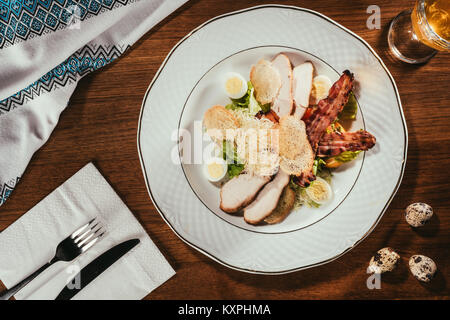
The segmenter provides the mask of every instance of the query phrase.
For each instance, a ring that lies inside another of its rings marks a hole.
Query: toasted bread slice
[[[277,69],[273,67],[271,63],[267,60],[261,59],[257,64],[252,67],[250,74],[250,80],[254,88],[255,92],[255,97],[258,102],[262,104],[272,103],[277,96],[282,84],[280,75]]]
[[[279,151],[281,159],[280,162],[280,168],[288,174],[299,176],[303,173],[308,175],[312,170],[314,159],[314,153],[307,137],[305,123],[294,115],[292,116],[285,116],[280,119],[279,134]]]
[[[203,119],[203,123],[206,128],[208,133],[212,139],[222,140],[226,138],[226,130],[232,129],[233,130],[239,128],[239,123],[234,114],[222,106],[218,105],[210,108],[205,112]]]
[[[264,219],[264,222],[271,224],[275,224],[280,222],[284,220],[289,214],[292,210],[294,206],[296,196],[294,191],[289,185],[285,187],[276,207],[269,216]]]

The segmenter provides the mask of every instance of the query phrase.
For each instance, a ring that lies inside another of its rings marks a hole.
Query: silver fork
[[[0,294],[0,300],[8,300],[46,269],[58,261],[64,261],[68,262],[73,260],[93,246],[105,232],[105,230],[96,217],[86,224],[75,231],[69,236],[67,238],[60,242],[56,249],[56,253],[52,260],[43,266],[23,280],[11,288],[1,293]]]

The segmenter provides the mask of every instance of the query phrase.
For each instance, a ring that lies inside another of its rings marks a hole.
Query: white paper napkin
[[[72,263],[59,262],[48,269],[19,292],[14,298],[18,299],[54,299],[66,284],[80,269],[106,250],[128,239],[139,238],[141,243],[116,262],[76,295],[73,299],[141,299],[175,274],[172,268],[133,215],[91,162],[73,176],[0,234],[0,278],[8,289],[54,257],[57,244],[78,228],[96,216],[104,223],[107,232],[103,239]]]

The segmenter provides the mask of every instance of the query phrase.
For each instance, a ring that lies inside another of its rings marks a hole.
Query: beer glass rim
[[[427,18],[426,16],[425,5],[425,1],[427,0],[417,0],[416,7],[418,17],[420,21],[424,21],[424,27],[426,30],[427,35],[429,35],[432,37],[428,40],[432,40],[437,42],[443,45],[445,48],[450,49],[450,42],[443,38],[438,34],[436,33],[429,23]]]

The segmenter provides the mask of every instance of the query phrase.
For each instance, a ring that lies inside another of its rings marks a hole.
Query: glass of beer
[[[393,55],[402,61],[413,64],[419,64],[424,63],[431,59],[438,51],[450,51],[450,0],[417,0],[414,8],[409,10],[404,11],[397,15],[391,22],[388,35],[388,41],[389,47]]]

